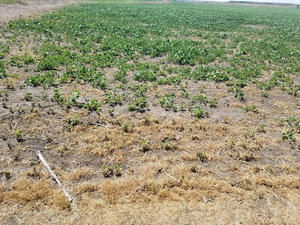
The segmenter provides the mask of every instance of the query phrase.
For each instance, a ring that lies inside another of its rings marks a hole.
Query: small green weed
[[[103,176],[106,178],[112,177],[113,176],[120,177],[121,175],[121,171],[118,165],[116,164],[112,165],[105,165],[101,166]]]
[[[193,118],[194,117],[195,119],[199,119],[203,118],[208,117],[209,113],[205,111],[202,109],[201,108],[199,105],[194,106],[191,110],[190,108],[190,110]]]
[[[282,140],[284,140],[293,141],[294,139],[293,135],[293,131],[291,130],[283,132],[282,133]]]
[[[142,113],[146,111],[148,106],[146,99],[143,97],[139,98],[133,98],[132,102],[130,104],[129,102],[128,109],[130,111],[136,111]]]
[[[140,146],[139,150],[142,152],[146,152],[150,150],[151,148],[151,142],[147,140],[143,140],[140,144]]]
[[[256,105],[248,105],[243,107],[244,112],[252,112],[257,113],[258,111]]]

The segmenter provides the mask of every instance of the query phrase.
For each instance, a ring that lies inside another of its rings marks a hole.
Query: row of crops
[[[201,81],[224,82],[228,87],[228,93],[241,102],[247,99],[242,89],[249,84],[255,84],[264,97],[268,97],[267,92],[273,88],[278,87],[295,96],[299,95],[300,86],[294,81],[300,71],[300,40],[299,9],[263,8],[198,4],[185,4],[173,3],[169,4],[87,4],[66,8],[39,18],[27,20],[21,19],[7,23],[1,28],[0,61],[0,76],[3,80],[9,77],[10,68],[19,68],[31,73],[24,81],[24,85],[33,86],[40,86],[53,89],[53,99],[63,106],[72,107],[83,107],[100,111],[102,104],[112,108],[118,105],[126,104],[129,111],[146,112],[154,98],[164,110],[175,111],[188,110],[196,118],[207,116],[206,107],[216,107],[217,103],[215,99],[210,99],[199,93],[189,93],[188,81],[196,82]],[[105,99],[87,99],[85,103],[78,103],[76,99],[81,95],[76,89],[71,96],[65,96],[59,92],[62,85],[74,82],[105,90]],[[11,54],[11,50],[16,48],[21,50],[27,46],[32,46],[31,51],[16,55]],[[151,92],[152,87],[165,87],[166,92]],[[259,79],[265,74],[269,75],[264,79]],[[194,101],[201,95],[202,100]],[[109,68],[113,73],[106,73]]]

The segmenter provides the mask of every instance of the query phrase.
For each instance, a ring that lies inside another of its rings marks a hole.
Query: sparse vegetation
[[[139,98],[133,98],[133,99],[131,103],[129,103],[128,108],[129,111],[135,111],[140,112],[142,113],[146,111],[148,106],[146,99],[143,97]]]
[[[68,119],[68,125],[72,127],[73,126],[78,125],[80,120],[80,116],[79,115],[75,115],[77,116],[74,116]]]
[[[19,131],[16,131],[15,134],[16,138],[18,142],[21,142],[25,140],[25,135]]]
[[[165,94],[164,96],[160,98],[160,101],[161,107],[168,111],[170,110],[177,111],[177,107],[175,106],[174,99],[176,97],[175,94]]]
[[[113,176],[117,176],[117,177],[121,176],[121,172],[120,169],[117,164],[113,164],[115,165],[105,165],[101,166],[103,176],[106,178],[112,177]]]
[[[197,105],[191,109],[191,113],[194,118],[199,119],[204,118],[208,116],[208,112],[207,112],[202,109],[201,108],[199,105]]]
[[[143,152],[146,152],[150,150],[151,148],[151,142],[147,140],[143,140],[140,144],[140,149],[139,150]]]
[[[206,162],[208,159],[206,155],[206,153],[199,151],[197,154],[198,159],[202,162]]]
[[[33,98],[33,97],[32,93],[26,93],[25,97],[23,98],[27,101],[31,101]]]
[[[282,133],[282,139],[284,140],[293,141],[294,140],[293,137],[293,131],[291,130],[283,132]]]
[[[96,99],[91,99],[91,100],[86,102],[83,106],[83,108],[87,109],[91,111],[94,111],[99,112],[100,110],[100,104],[98,100]]]
[[[256,105],[247,105],[243,107],[244,112],[252,112],[257,113],[258,111]]]

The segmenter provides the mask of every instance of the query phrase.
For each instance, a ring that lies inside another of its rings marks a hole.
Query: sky
[[[300,4],[300,0],[235,0],[238,1],[247,1],[262,2],[266,2],[281,3],[289,3]],[[221,1],[225,2],[230,0],[204,0],[207,1]]]

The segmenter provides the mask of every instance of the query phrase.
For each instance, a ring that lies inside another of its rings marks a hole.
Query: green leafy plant
[[[175,111],[178,109],[175,107],[174,98],[176,97],[175,94],[165,94],[164,96],[160,97],[159,101],[162,108],[163,108],[168,111],[171,110]]]
[[[43,71],[52,70],[56,70],[59,64],[57,60],[59,58],[56,56],[48,56],[40,60],[37,66],[37,71]]]
[[[70,98],[70,102],[71,100],[72,104],[76,105],[80,104],[77,102],[77,100],[80,96],[80,94],[78,90],[75,90],[72,94]]]
[[[16,131],[15,134],[17,141],[20,142],[25,141],[25,135],[19,131]]]
[[[107,103],[111,106],[122,105],[123,103],[123,97],[120,95],[118,95],[113,92],[108,92],[105,94],[106,98],[106,103]]]
[[[197,155],[198,159],[202,162],[206,162],[208,159],[208,157],[207,157],[205,152],[199,151],[198,150]]]
[[[12,80],[8,80],[8,78],[5,82],[6,88],[11,90],[15,90],[16,88]]]
[[[243,107],[244,112],[252,112],[257,113],[258,111],[256,105],[247,105]]]
[[[23,98],[27,101],[32,101],[33,97],[32,93],[26,93],[25,97]]]
[[[103,176],[106,178],[112,177],[113,176],[120,177],[121,175],[121,171],[118,165],[116,164],[112,164],[114,165],[105,165],[101,166]]]
[[[50,71],[43,74],[39,74],[33,75],[28,76],[25,81],[25,84],[30,85],[35,87],[38,86],[42,86],[46,88],[53,86],[56,87],[57,85],[57,81],[56,83],[57,77],[57,73],[55,72]]]
[[[134,125],[129,122],[126,122],[121,125],[123,126],[121,126],[123,131],[127,133],[128,133],[132,132],[133,126]]]
[[[128,109],[130,111],[135,111],[140,112],[142,113],[146,111],[148,106],[147,102],[145,98],[141,97],[142,98],[133,98],[132,102],[130,104],[129,102]]]
[[[75,115],[77,116],[74,116],[68,119],[68,121],[67,121],[69,126],[71,127],[74,126],[78,125],[80,120],[80,116],[79,115]]]
[[[4,62],[0,61],[0,78],[4,78],[8,76],[7,75],[5,67]]]
[[[151,148],[151,142],[147,140],[143,140],[140,144],[140,146],[139,150],[142,152],[146,152],[150,150]]]
[[[56,102],[60,104],[64,103],[66,100],[61,94],[60,90],[58,89],[54,89],[54,93],[53,98],[52,98],[54,102]]]
[[[205,111],[202,109],[201,108],[199,105],[197,105],[193,107],[190,111],[191,111],[192,117],[196,118],[194,119],[199,119],[203,118],[208,117],[209,113]]]
[[[100,104],[98,100],[96,99],[91,99],[91,100],[86,102],[83,106],[83,108],[88,109],[90,111],[94,111],[99,112],[100,110]]]
[[[19,114],[24,114],[25,112],[24,108],[21,106],[20,107],[19,106],[17,110]]]
[[[7,90],[0,90],[0,97],[8,97],[8,95]]]
[[[293,130],[290,130],[282,132],[282,140],[284,140],[293,141],[294,139],[294,135],[293,137],[294,133],[293,135]]]

